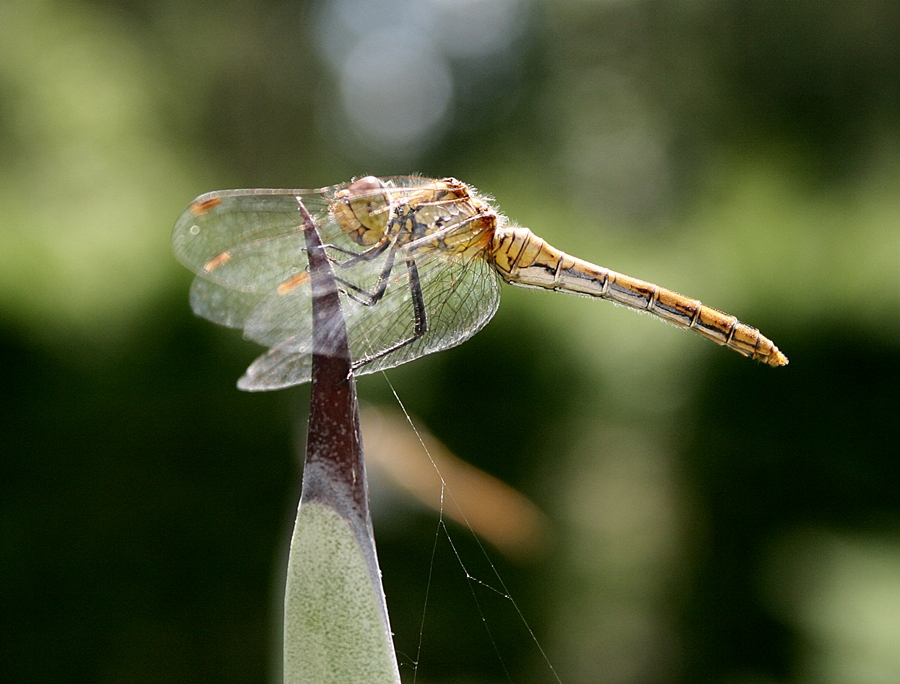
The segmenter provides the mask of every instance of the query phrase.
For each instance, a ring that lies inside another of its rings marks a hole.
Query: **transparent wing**
[[[259,391],[279,389],[305,383],[311,381],[311,369],[312,355],[273,348],[263,355],[257,358],[238,381],[238,388],[245,391]]]
[[[312,352],[312,308],[311,285],[308,273],[289,278],[290,287],[276,287],[263,296],[244,322],[244,337],[266,347],[279,347],[285,351],[295,351]],[[372,259],[355,262],[351,268],[342,268],[338,262],[333,265],[336,278],[340,278],[367,292],[374,291],[379,275],[383,271],[387,255],[383,253]],[[340,295],[342,310],[346,312],[353,310],[358,304],[344,292]],[[395,268],[388,284],[388,291],[393,290],[400,268]],[[331,346],[325,346],[318,351],[328,354],[331,350]],[[349,259],[346,254],[334,258],[338,260]],[[328,340],[333,334],[333,330],[328,330]],[[380,307],[381,301],[374,306]]]
[[[363,250],[340,226],[329,211],[336,194],[351,184],[346,183],[314,190],[292,189],[258,189],[217,191],[201,195],[178,218],[172,235],[173,249],[177,258],[206,282],[195,281],[191,294],[192,307],[196,314],[218,323],[240,328],[247,314],[266,294],[290,278],[305,271],[307,261],[297,198],[301,199],[314,220],[322,242],[354,254]],[[415,177],[384,178],[392,198],[399,199],[433,180]]]
[[[302,225],[296,197],[300,197],[320,228],[324,240],[341,239],[342,230],[328,217],[329,196],[333,194],[333,187],[317,190],[232,190],[209,193],[199,197],[179,216],[173,232],[173,247],[176,257],[185,265],[199,275],[215,283],[241,291],[264,293],[294,273],[304,270],[306,263]]]
[[[239,290],[265,293],[294,273],[302,271],[306,264],[302,226],[296,198],[301,199],[314,220],[323,242],[354,251],[360,250],[330,214],[329,209],[337,193],[352,184],[344,183],[317,189],[242,189],[211,192],[197,197],[184,211],[175,223],[172,239],[175,256],[186,266],[199,275],[224,286]],[[382,179],[385,188],[371,192],[373,198],[387,197],[395,202],[436,181],[418,177],[393,177]],[[355,193],[352,198],[365,198],[366,194]],[[385,211],[390,211],[390,205],[385,205]]]
[[[428,330],[422,337],[383,356],[377,355],[414,336],[415,312],[413,304],[413,284],[404,259],[398,257],[383,298],[369,307],[343,293],[341,299],[344,322],[347,328],[353,362],[372,357],[379,357],[357,369],[357,374],[365,374],[399,365],[425,355],[458,345],[479,331],[497,311],[500,295],[499,278],[488,262],[480,256],[466,258],[436,250],[416,255],[418,283],[424,302]],[[290,303],[292,294],[278,298],[271,293],[254,311],[245,325],[245,333],[273,347],[252,364],[239,383],[241,389],[254,390],[275,389],[309,381],[312,347],[310,297],[299,295]],[[368,284],[378,277],[383,261],[379,260],[354,270],[354,282]],[[328,345],[335,335],[333,327],[324,332],[325,346],[319,353],[329,353]],[[338,267],[335,275],[345,277]]]
[[[307,266],[306,247],[297,198],[301,199],[313,218],[323,241],[349,251],[360,251],[360,246],[354,243],[328,211],[335,194],[343,185],[315,190],[232,190],[209,193],[198,198],[180,215],[173,232],[173,247],[176,257],[198,275],[191,289],[191,305],[197,315],[230,327],[241,327],[248,314],[271,290],[292,277],[305,272]]]
[[[321,238],[335,262],[347,261],[351,266],[335,265],[336,275],[355,287],[343,286],[341,299],[354,361],[377,357],[359,369],[360,373],[374,372],[460,343],[478,331],[493,316],[499,301],[498,276],[480,254],[464,257],[446,249],[417,250],[418,279],[412,284],[405,260],[406,248],[398,248],[382,298],[366,307],[354,287],[372,294],[385,273],[390,251],[380,252],[353,227],[342,228],[331,209],[340,191],[343,200],[372,198],[369,208],[382,206],[386,213],[405,201],[422,202],[421,190],[442,182],[420,177],[392,177],[369,193],[346,195],[349,183],[314,190],[231,190],[208,193],[197,198],[179,217],[173,233],[173,248],[178,259],[198,275],[191,288],[191,306],[197,314],[224,325],[244,329],[245,336],[271,349],[256,361],[238,385],[245,389],[271,389],[309,381],[312,352],[312,307],[299,198],[314,219]],[[379,355],[411,337],[416,326],[413,287],[420,289],[428,327],[426,335],[385,355]],[[320,353],[330,353],[338,320],[326,330]],[[370,259],[351,258],[367,249],[375,249]]]
[[[427,331],[422,337],[388,354],[363,365],[356,372],[361,375],[396,366],[422,356],[459,345],[483,328],[496,312],[500,298],[499,277],[484,257],[466,258],[454,255],[446,258],[441,251],[428,252],[425,258],[416,257],[419,280],[426,313]],[[395,280],[382,301],[369,308],[358,304],[344,314],[354,361],[375,357],[401,341],[410,339],[414,333],[415,318],[412,283],[405,263],[401,260],[396,266]]]
[[[248,316],[264,297],[260,294],[231,289],[202,278],[198,276],[191,285],[189,298],[192,309],[195,313],[218,324],[233,328],[243,328]]]

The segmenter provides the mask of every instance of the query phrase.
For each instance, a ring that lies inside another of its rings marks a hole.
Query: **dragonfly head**
[[[343,230],[357,243],[363,245],[375,245],[384,235],[391,215],[389,197],[382,181],[372,175],[357,179],[336,193],[333,208],[333,214]]]

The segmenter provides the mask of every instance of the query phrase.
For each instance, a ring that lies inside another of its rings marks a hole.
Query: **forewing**
[[[173,248],[177,258],[201,277],[224,287],[245,292],[264,294],[291,276],[304,270],[307,263],[302,221],[299,211],[298,196],[315,221],[323,242],[351,248],[353,244],[328,212],[331,197],[339,186],[315,190],[232,190],[210,193],[197,198],[179,217],[173,232]]]

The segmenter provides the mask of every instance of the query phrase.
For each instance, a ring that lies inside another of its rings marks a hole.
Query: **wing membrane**
[[[422,356],[458,345],[479,331],[494,314],[499,304],[500,287],[497,275],[483,258],[464,258],[436,251],[417,256],[420,284],[424,299],[428,329],[423,337],[357,369],[357,376],[396,366]],[[252,328],[256,340],[262,339],[273,347],[253,363],[238,384],[242,389],[253,390],[275,389],[308,381],[313,351],[309,297],[299,297],[298,302],[304,310],[294,308],[285,301],[276,307],[268,301],[274,296],[269,295],[248,320],[244,332]],[[359,362],[412,337],[415,321],[409,272],[399,257],[384,297],[372,306],[366,306],[342,293],[341,301],[353,362]],[[292,323],[281,327],[277,324],[280,314],[292,316]],[[261,324],[263,318],[273,325],[263,334]],[[334,336],[333,331],[325,329],[326,346]],[[370,263],[366,269],[368,277],[379,269]],[[295,326],[303,320],[306,326],[300,332]]]
[[[264,294],[294,273],[300,272],[306,268],[305,244],[297,200],[299,196],[317,223],[323,241],[351,248],[353,243],[329,215],[328,210],[334,187],[318,190],[230,190],[203,195],[184,211],[176,223],[173,235],[173,247],[177,258],[201,277],[231,289]]]
[[[458,345],[479,331],[493,316],[499,304],[500,290],[498,276],[483,258],[444,257],[441,251],[432,251],[425,260],[417,258],[419,278],[425,306],[428,329],[420,339],[360,367],[356,373],[364,374],[395,366],[425,355]],[[405,264],[398,264],[396,279],[383,301],[372,307],[358,305],[345,314],[352,354],[355,362],[374,356],[412,336],[415,322],[411,285]],[[376,311],[383,305],[384,311]]]
[[[333,260],[336,278],[348,282],[341,286],[341,304],[354,362],[375,358],[357,368],[363,375],[459,344],[479,330],[493,316],[499,302],[499,278],[481,254],[463,256],[450,249],[404,245],[396,233],[392,238],[399,242],[383,251],[372,251],[372,257],[352,257],[366,250],[359,231],[343,229],[330,209],[335,201],[366,199],[368,193],[347,195],[348,183],[314,190],[232,190],[209,193],[198,198],[178,217],[172,238],[176,257],[198,275],[191,288],[191,305],[196,314],[230,327],[243,328],[245,337],[271,348],[250,366],[238,385],[245,389],[273,389],[309,381],[312,351],[312,305],[304,234],[297,198],[305,204]],[[370,193],[375,207],[380,200],[386,212],[408,201],[427,206],[420,189],[440,182],[420,177],[392,177]],[[387,354],[383,353],[412,337],[416,322],[412,288],[420,289],[429,329],[418,339]],[[328,354],[339,320],[324,330],[324,343],[318,352]],[[405,258],[414,257],[418,271],[418,282],[412,282]],[[376,293],[383,283],[383,295],[375,302],[358,292]],[[380,282],[391,254],[395,263],[385,282]]]
[[[190,303],[194,313],[218,324],[233,328],[243,328],[246,320],[249,315],[262,299],[261,295],[251,292],[245,292],[228,288],[197,276],[190,287]]]

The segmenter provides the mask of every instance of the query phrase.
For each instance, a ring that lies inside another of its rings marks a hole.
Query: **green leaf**
[[[300,505],[292,539],[285,592],[284,679],[285,684],[356,684],[399,683],[400,679],[380,588],[373,584],[367,560],[349,521],[327,506],[317,502]]]

